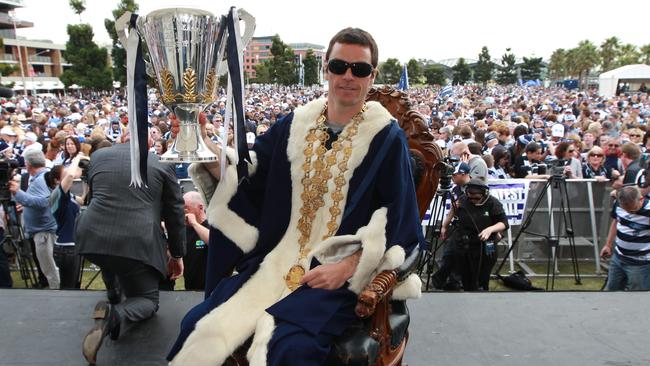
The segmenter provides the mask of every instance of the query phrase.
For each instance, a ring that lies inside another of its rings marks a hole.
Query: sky
[[[226,14],[230,5],[243,8],[257,18],[255,36],[266,36],[278,34],[285,43],[309,42],[326,46],[333,35],[341,29],[350,26],[361,28],[371,33],[378,44],[380,61],[395,57],[404,63],[412,58],[438,61],[458,57],[477,59],[482,47],[487,46],[492,58],[500,59],[508,47],[518,57],[541,57],[548,59],[555,49],[576,47],[580,40],[588,39],[598,45],[606,38],[616,36],[623,42],[641,46],[650,43],[647,17],[650,12],[650,1],[619,0],[615,1],[594,0],[590,1],[562,0],[529,1],[483,0],[452,0],[446,1],[406,0],[393,1],[335,0],[316,1],[270,0],[231,0],[227,2],[200,0],[139,0],[139,14],[144,15],[153,10],[170,7],[196,7],[218,14]],[[18,35],[32,39],[47,39],[64,45],[68,39],[66,24],[79,22],[79,17],[70,9],[68,0],[23,0],[25,7],[16,10],[16,17],[35,23],[32,29],[18,29]],[[104,27],[104,19],[112,17],[111,11],[116,8],[119,0],[86,0],[86,11],[81,15],[82,21],[93,26],[96,43],[103,45],[110,44],[110,39]]]

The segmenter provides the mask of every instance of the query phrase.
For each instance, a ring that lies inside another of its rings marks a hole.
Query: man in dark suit
[[[182,276],[185,242],[184,203],[179,185],[176,180],[172,164],[162,164],[155,155],[150,154],[148,160],[148,185],[138,188],[130,185],[130,145],[125,143],[93,152],[88,174],[91,198],[87,210],[78,218],[75,241],[81,254],[101,268],[110,303],[101,300],[96,306],[94,314],[95,324],[84,339],[83,353],[89,363],[93,364],[104,337],[109,333],[112,339],[117,339],[122,318],[137,322],[151,318],[158,309],[159,299],[158,285],[160,280],[170,274],[172,280]],[[164,236],[161,221],[165,222],[168,238]],[[167,243],[171,258],[167,256]]]

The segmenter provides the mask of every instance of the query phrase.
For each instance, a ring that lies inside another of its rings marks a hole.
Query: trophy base
[[[160,161],[166,163],[179,163],[214,162],[218,160],[216,155],[210,151],[182,153],[172,151],[168,151],[160,157]]]

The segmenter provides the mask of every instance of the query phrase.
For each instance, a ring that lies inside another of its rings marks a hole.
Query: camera
[[[447,190],[451,189],[452,185],[452,176],[454,172],[454,165],[458,163],[461,160],[457,157],[448,156],[443,159],[442,164],[443,166],[441,170],[442,173],[439,179],[440,182],[439,187],[440,189]]]
[[[9,180],[13,178],[16,169],[19,168],[19,164],[17,160],[13,159],[0,159],[0,201],[11,201],[11,193],[8,186]]]
[[[563,159],[559,159],[551,162],[551,175],[555,176],[556,177],[564,177],[565,175],[565,167],[569,165],[570,164],[570,160]]]
[[[90,164],[90,160],[86,159],[80,159],[78,165],[81,171],[81,175],[80,178],[82,181],[87,183],[88,179],[88,169]]]
[[[531,174],[539,175],[543,175],[547,174],[547,165],[542,163],[533,163],[535,164],[531,164]]]

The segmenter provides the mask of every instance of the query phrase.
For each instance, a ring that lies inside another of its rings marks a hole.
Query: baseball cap
[[[10,127],[9,126],[5,126],[4,128],[3,126],[1,130],[0,128],[0,134],[3,134],[11,136],[16,136],[16,134],[14,130]]]
[[[554,124],[551,129],[552,133],[551,135],[554,137],[563,137],[564,135],[564,126],[560,124]]]
[[[451,174],[469,174],[470,170],[470,168],[468,164],[464,162],[459,162],[461,163],[456,164],[454,168],[454,172]]]

